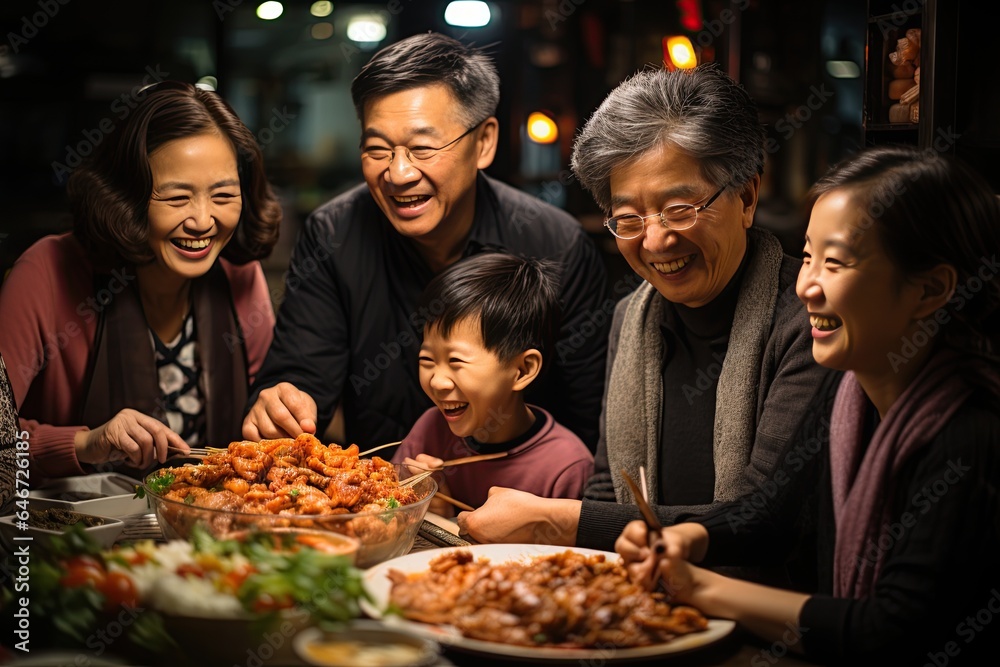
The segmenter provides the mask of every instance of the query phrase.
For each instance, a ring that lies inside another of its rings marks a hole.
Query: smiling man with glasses
[[[543,499],[509,489],[495,490],[480,510],[459,515],[459,524],[479,542],[534,541],[539,534],[552,543],[610,549],[628,521],[641,517],[620,471],[636,478],[644,465],[650,501],[664,526],[738,496],[766,480],[825,373],[812,359],[809,321],[794,291],[799,261],[784,255],[775,236],[752,227],[764,158],[764,134],[755,105],[746,92],[715,65],[683,71],[644,70],[617,87],[590,118],[574,144],[572,163],[575,174],[608,214],[605,222],[625,260],[646,283],[617,303],[609,343],[608,373],[595,468],[583,501]]]
[[[257,380],[243,431],[246,438],[275,437],[324,430],[338,404],[343,405],[347,440],[366,446],[401,440],[431,403],[419,385],[417,355],[428,314],[419,312],[416,304],[425,285],[446,267],[486,247],[498,247],[517,255],[558,261],[562,322],[547,375],[533,385],[527,399],[547,409],[592,449],[596,446],[609,323],[604,308],[612,302],[602,259],[578,222],[565,212],[484,175],[496,154],[499,126],[495,114],[499,98],[499,78],[492,61],[482,52],[441,34],[427,33],[402,40],[378,52],[352,83],[352,96],[361,125],[360,164],[366,182],[320,207],[306,222],[289,267],[286,295],[278,315],[274,342]]]

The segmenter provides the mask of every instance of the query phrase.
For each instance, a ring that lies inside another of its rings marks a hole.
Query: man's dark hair
[[[481,253],[455,263],[437,276],[429,283],[420,300],[421,311],[429,314],[424,328],[435,328],[446,337],[459,322],[468,318],[478,318],[485,348],[505,363],[528,349],[538,349],[545,358],[552,346],[559,319],[557,263],[545,260],[525,259],[502,253]]]
[[[351,93],[358,118],[363,122],[366,103],[386,95],[415,88],[439,84],[447,85],[459,102],[461,119],[467,127],[473,127],[495,114],[499,99],[499,76],[492,60],[479,49],[438,33],[426,33],[413,36],[390,45],[377,52],[352,82]]]

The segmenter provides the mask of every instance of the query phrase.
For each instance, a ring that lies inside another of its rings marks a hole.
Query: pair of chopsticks
[[[168,451],[172,451],[176,455],[193,458],[203,458],[211,454],[226,452],[228,448],[202,447],[190,447],[190,454],[186,453],[174,446],[168,446]],[[380,450],[390,447],[400,445],[402,441],[397,441],[384,444],[359,453],[359,458]]]
[[[497,459],[507,457],[509,452],[496,452],[498,453],[475,455],[444,461],[439,468],[432,469],[428,469],[400,482],[400,486],[413,486],[434,473],[439,471],[443,468],[452,466],[478,462]],[[411,467],[418,467],[411,464]]]
[[[661,531],[663,527],[648,502],[648,493],[646,483],[644,466],[639,466],[639,473],[642,486],[641,491],[633,480],[623,468],[620,473],[628,485],[635,499],[637,505],[647,525],[647,539],[649,547],[658,557],[665,553],[665,545],[662,539]],[[657,558],[653,581],[657,581],[659,577],[659,558]]]
[[[193,447],[189,448],[189,454],[172,445],[168,445],[168,451],[174,453],[168,458],[189,458],[202,459],[211,454],[217,451],[227,451],[225,450],[216,450],[215,448]]]

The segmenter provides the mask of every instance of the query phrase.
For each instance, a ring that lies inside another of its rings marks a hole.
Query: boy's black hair
[[[454,264],[435,277],[427,286],[420,300],[420,309],[427,317],[425,328],[436,327],[443,336],[448,336],[455,325],[466,318],[478,318],[485,348],[505,363],[529,348],[539,349],[544,359],[551,349],[559,321],[558,280],[559,265],[551,261],[519,258],[509,254],[489,252],[473,255]]]

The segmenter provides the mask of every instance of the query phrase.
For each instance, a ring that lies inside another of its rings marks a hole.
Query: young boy
[[[506,453],[506,457],[445,468],[437,475],[441,492],[476,508],[485,502],[491,486],[511,487],[545,497],[579,499],[593,468],[593,455],[577,436],[556,422],[547,411],[525,403],[522,392],[541,374],[544,354],[550,354],[556,328],[558,292],[554,264],[495,253],[474,255],[451,266],[433,279],[421,297],[420,312],[429,313],[419,358],[420,384],[435,405],[420,417],[391,460],[411,465],[412,472],[439,467],[444,460],[489,453]],[[431,510],[450,517],[453,509],[436,498]]]

